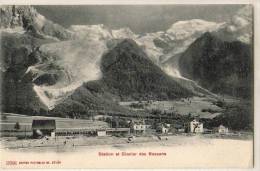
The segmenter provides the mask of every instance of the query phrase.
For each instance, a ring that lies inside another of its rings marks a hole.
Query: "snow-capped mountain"
[[[251,44],[252,40],[252,30],[253,32],[252,23],[252,6],[245,6],[238,11],[230,20],[229,22],[224,23],[220,23],[210,22],[198,19],[191,20],[187,21],[180,21],[173,24],[170,29],[168,29],[164,35],[160,40],[164,40],[163,42],[157,41],[165,45],[164,52],[160,57],[160,63],[163,70],[170,75],[176,77],[183,77],[179,71],[179,64],[178,66],[180,56],[196,39],[206,32],[209,32],[218,37],[224,41],[240,41],[247,44]]]
[[[230,22],[226,23],[225,27],[224,27],[215,33],[214,34],[221,38],[223,40],[228,41],[232,41],[237,40],[247,44],[251,44],[252,43],[253,23],[252,19],[253,13],[252,14],[253,11],[252,6],[248,5],[240,9],[230,20]]]
[[[181,40],[186,39],[193,35],[199,34],[206,31],[209,32],[219,29],[224,23],[218,23],[206,21],[199,19],[191,19],[193,20],[183,21],[179,21],[173,24],[166,32],[172,40]]]
[[[165,40],[169,47],[167,48],[170,50],[166,50],[166,53],[160,58],[162,63],[163,63],[173,56],[178,54],[184,52],[190,44],[204,33],[206,32],[210,32],[218,30],[223,27],[224,23],[222,23],[210,22],[198,19],[192,19],[194,20],[183,21],[179,21],[173,24],[166,32],[164,40]]]
[[[136,34],[132,32],[132,30],[126,27],[127,28],[121,28],[117,30],[113,30],[111,31],[112,33],[112,37],[115,38],[119,39],[122,38],[129,38],[136,39],[138,35],[136,35]]]
[[[219,35],[223,38],[228,31],[234,33],[239,40],[247,40],[252,36],[252,32],[248,31],[252,22],[250,16],[247,11],[249,9],[242,9],[238,13],[229,23],[221,23],[211,22],[198,19],[174,22],[169,29],[152,33],[136,34],[128,28],[122,28],[115,30],[110,29],[103,24],[93,25],[73,25],[66,29],[61,26],[50,21],[36,11],[34,8],[27,6],[16,7],[7,6],[0,9],[2,12],[0,24],[1,28],[1,34],[4,35],[6,43],[6,54],[3,58],[6,63],[1,64],[1,71],[7,73],[6,77],[10,82],[18,77],[7,72],[12,72],[14,65],[14,57],[25,62],[17,72],[21,81],[21,87],[25,85],[30,85],[29,88],[33,87],[31,96],[36,96],[50,111],[62,102],[84,83],[102,78],[102,74],[100,66],[102,58],[119,44],[124,39],[130,39],[134,41],[146,55],[140,55],[148,58],[170,76],[181,79],[186,79],[179,73],[179,60],[183,52],[197,39],[206,32],[211,32]],[[17,52],[13,55],[11,51]],[[21,98],[25,94],[20,94]],[[10,46],[7,45],[10,41]]]
[[[86,38],[98,40],[104,40],[111,39],[112,37],[110,30],[103,25],[104,24],[101,24],[97,25],[73,25],[69,27],[69,30],[73,32],[73,38],[76,39],[86,39]]]
[[[138,45],[142,47],[148,55],[155,63],[159,65],[163,63],[175,55],[181,53],[186,50],[189,45],[196,39],[206,32],[216,31],[223,27],[224,23],[220,23],[210,22],[198,19],[192,20],[175,22],[169,29],[165,31],[161,31],[153,33],[148,33],[141,35],[136,34],[132,32],[129,28],[121,28],[117,30],[111,30],[102,24],[98,25],[76,25],[70,26],[69,30],[73,32],[74,39],[86,39],[86,38],[99,40],[120,39],[128,38],[136,41]]]

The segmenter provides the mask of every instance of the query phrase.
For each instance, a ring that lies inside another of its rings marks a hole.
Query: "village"
[[[75,119],[67,118],[33,116],[29,116],[14,114],[2,114],[1,131],[1,142],[4,148],[14,149],[40,147],[66,147],[70,146],[74,147],[79,146],[89,146],[115,144],[129,144],[166,141],[173,137],[182,136],[190,137],[191,136],[198,136],[220,138],[234,138],[245,137],[239,132],[233,131],[223,125],[210,129],[205,127],[203,122],[198,117],[181,124],[172,124],[162,121],[155,120],[155,122],[143,119],[136,119],[130,118],[123,123],[118,117],[107,116],[107,118],[96,116],[94,120]]]
[[[217,133],[223,135],[229,135],[229,130],[226,126],[221,125],[213,130],[208,129],[203,127],[203,123],[198,120],[200,119],[195,119],[184,125],[173,125],[166,123],[157,123],[155,127],[149,124],[146,124],[144,120],[136,121],[129,121],[129,127],[119,127],[117,121],[113,121],[111,127],[107,128],[91,129],[82,127],[78,128],[73,128],[75,127],[65,129],[56,127],[55,120],[45,119],[40,120],[33,120],[32,125],[32,136],[37,138],[45,136],[49,136],[53,138],[57,136],[100,136],[98,137],[105,136],[142,136],[153,135],[163,136],[175,134],[189,133],[190,134],[200,134]]]
[[[61,147],[61,148],[85,146],[109,145],[124,144],[145,144],[149,142],[163,142],[176,141],[176,138],[180,137],[184,138],[189,137],[237,139],[250,139],[252,136],[252,132],[244,130],[235,130],[228,126],[225,120],[221,120],[215,119],[223,113],[222,101],[218,101],[203,97],[192,97],[194,98],[181,99],[177,101],[143,101],[121,102],[119,104],[132,111],[132,114],[128,115],[111,111],[90,111],[85,115],[80,115],[76,113],[72,113],[66,117],[42,116],[32,116],[10,113],[1,113],[1,127],[1,144],[3,144],[3,148],[16,149],[22,148],[49,147]]]

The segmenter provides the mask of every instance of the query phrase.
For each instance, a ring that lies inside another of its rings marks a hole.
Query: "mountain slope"
[[[206,32],[209,32],[224,41],[232,42],[233,41],[238,41],[242,42],[246,44],[252,44],[253,30],[253,21],[252,23],[253,15],[253,9],[251,5],[247,5],[239,9],[235,15],[230,17],[229,21],[225,23],[219,23],[209,22],[201,20],[197,20],[181,21],[173,24],[171,28],[167,32],[166,39],[165,36],[161,39],[156,42],[160,42],[159,43],[164,45],[163,50],[164,48],[164,53],[160,56],[161,62],[161,66],[165,72],[172,76],[181,78],[182,76],[179,71],[178,67],[178,61],[180,57],[181,53],[182,53],[199,37]]]
[[[118,102],[124,100],[159,100],[176,99],[193,95],[194,94],[181,86],[169,76],[162,71],[159,67],[152,62],[138,45],[133,40],[127,39],[122,41],[112,49],[102,56],[101,63],[102,78],[98,80],[85,83],[74,91],[72,95],[68,96],[65,100],[56,106],[51,112],[56,113],[60,113],[74,109],[79,113],[84,114],[87,110],[102,110],[116,112],[130,112],[118,105]]]
[[[129,114],[134,113],[133,111],[131,112],[123,107],[119,106],[116,101],[116,100],[113,96],[113,95],[105,91],[105,89],[104,85],[99,84],[99,82],[94,82],[94,84],[91,80],[91,82],[85,83],[81,86],[75,89],[72,94],[68,96],[65,100],[55,106],[49,113],[53,115],[60,116],[64,116],[62,117],[68,116],[72,117],[75,115],[79,115],[82,117],[88,117],[94,114],[101,113],[107,114],[110,113],[118,113],[126,115]]]
[[[183,88],[176,82],[167,75],[157,66],[150,60],[142,50],[134,41],[130,39],[126,39],[120,43],[113,49],[103,56],[101,63],[101,68],[103,75],[102,81],[106,83],[108,87],[111,87],[114,92],[124,99],[130,97],[134,99],[173,99],[188,96],[192,94],[189,91]]]
[[[102,109],[105,105],[107,109],[120,110],[116,101],[125,100],[156,99],[173,99],[195,95],[212,94],[200,86],[216,92],[222,92],[221,87],[214,87],[209,78],[204,76],[208,74],[215,76],[210,72],[195,77],[192,70],[184,69],[194,62],[196,66],[200,62],[189,60],[190,57],[184,58],[182,67],[179,66],[182,54],[189,46],[193,42],[207,30],[217,35],[225,28],[227,24],[210,22],[198,19],[176,22],[168,30],[154,33],[136,34],[127,28],[112,30],[101,24],[80,26],[76,25],[66,29],[48,20],[40,14],[31,6],[0,6],[1,55],[0,68],[4,81],[2,88],[4,93],[0,95],[6,100],[1,102],[6,111],[17,112],[35,113],[33,110],[41,114],[40,110],[56,110],[61,112],[70,111],[69,103],[78,106],[83,101],[83,105],[89,109],[94,104],[95,108]],[[234,74],[229,79],[247,88],[246,82],[239,81],[249,77]],[[233,20],[237,27],[244,16],[241,11],[240,19]],[[191,56],[193,52],[198,55],[195,60],[200,54],[195,47],[186,56]],[[247,29],[241,28],[235,35],[247,33]],[[233,84],[226,85],[227,77],[220,82],[214,82],[229,86]],[[225,43],[220,47],[225,51],[229,51],[224,45],[232,46]],[[234,52],[224,54],[233,58]],[[204,51],[202,45],[197,48]],[[226,56],[222,62],[230,59]],[[218,55],[223,52],[219,52],[213,52]],[[232,43],[234,49],[238,48]],[[125,37],[129,40],[122,41]],[[224,88],[223,91],[231,91]],[[212,49],[216,48],[212,44]]]
[[[37,95],[33,89],[34,85],[32,81],[33,76],[29,74],[25,74],[29,66],[42,61],[42,58],[37,55],[35,51],[36,47],[41,45],[47,43],[53,42],[53,39],[39,39],[27,34],[11,33],[1,32],[0,34],[2,43],[1,44],[1,55],[0,53],[1,61],[0,65],[1,71],[1,101],[2,109],[7,112],[13,112],[33,114],[34,113],[39,113],[41,109],[45,109],[45,106],[39,99]]]
[[[31,6],[1,6],[0,9],[1,14],[0,17],[1,58],[0,64],[1,74],[1,107],[4,111],[11,112],[31,114],[41,113],[41,111],[48,108],[37,91],[37,86],[50,85],[56,84],[56,83],[61,81],[60,78],[66,76],[63,71],[64,71],[58,63],[55,63],[55,57],[44,54],[40,51],[40,47],[45,44],[59,43],[62,40],[66,40],[71,38],[71,32],[61,26],[50,21],[40,14]],[[41,93],[46,95],[46,92]]]
[[[226,42],[221,40],[209,33],[205,33],[190,46],[183,54],[180,58],[179,63],[179,68],[182,75],[187,78],[191,79],[195,81],[200,85],[215,93],[222,93],[245,98],[250,98],[252,94],[253,88],[253,65],[252,48],[251,46],[238,41],[230,42]]]

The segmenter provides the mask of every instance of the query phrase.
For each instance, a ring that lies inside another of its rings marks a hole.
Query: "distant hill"
[[[214,36],[208,32],[204,34],[193,43],[191,45],[181,56],[179,62],[179,67],[181,74],[185,77],[193,80],[203,87],[208,89],[210,91],[217,93],[222,93],[234,96],[245,98],[250,98],[252,94],[253,88],[253,63],[252,48],[251,46],[238,41],[228,42],[223,41]]]
[[[78,88],[69,96],[62,102],[55,106],[55,108],[50,111],[50,114],[56,116],[64,116],[62,117],[68,116],[73,117],[74,113],[75,114],[88,117],[92,115],[93,113],[97,115],[97,112],[111,113],[122,113],[126,115],[131,113],[129,110],[122,107],[117,104],[116,98],[112,98],[114,96],[104,91],[102,91],[101,86],[96,84],[95,82],[94,87],[96,89],[91,89],[91,82],[89,82],[84,84]]]
[[[101,63],[101,70],[103,74],[102,82],[106,84],[112,93],[119,95],[123,100],[132,99],[138,100],[145,99],[173,99],[190,96],[191,94],[188,90],[182,87],[169,76],[163,72],[160,68],[151,61],[143,51],[133,40],[129,39],[125,39],[120,43],[113,49],[103,56]]]

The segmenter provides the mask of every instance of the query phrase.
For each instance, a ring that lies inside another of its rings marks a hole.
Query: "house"
[[[148,125],[143,122],[130,122],[130,126],[131,132],[136,134],[140,133],[144,133],[148,130],[147,129],[151,128],[151,125]]]
[[[169,132],[170,128],[170,124],[163,124],[162,127],[162,132],[163,134],[167,134]]]
[[[38,120],[33,120],[32,123],[32,128],[33,136],[36,137],[47,135],[50,136],[55,136],[56,124],[55,120],[53,119],[36,119]]]
[[[203,123],[200,122],[196,119],[194,119],[194,120],[190,122],[190,132],[195,133],[203,133],[204,129],[203,131]]]
[[[162,123],[161,123],[157,126],[156,131],[156,132],[163,133],[161,134],[166,134],[170,131],[171,127],[171,125],[170,124]]]
[[[106,136],[106,130],[97,130],[97,136]]]
[[[105,115],[96,115],[92,117],[94,118],[92,119],[97,120],[104,121],[106,117]]]
[[[227,134],[229,132],[228,128],[222,125],[221,124],[218,128],[218,133],[223,134]]]
[[[56,135],[55,132],[51,132],[51,138],[55,138]]]

